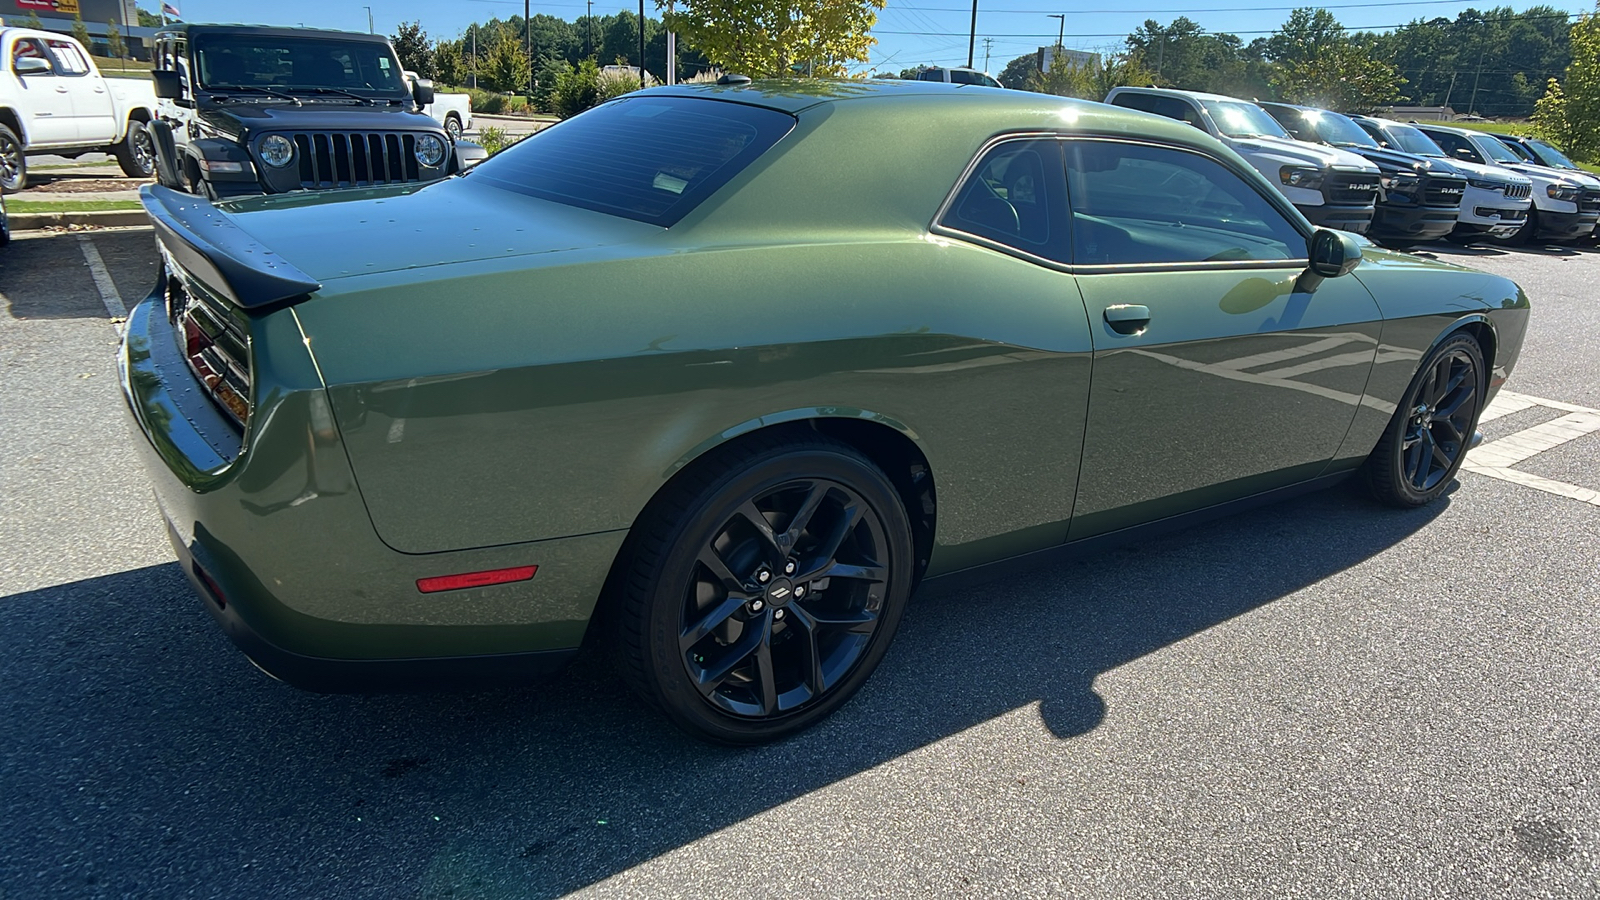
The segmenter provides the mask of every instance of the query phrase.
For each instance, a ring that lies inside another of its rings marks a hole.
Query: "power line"
[[[892,31],[873,29],[873,34],[950,37],[964,36],[964,33],[937,31]],[[1407,27],[1414,23],[1376,25],[1341,26],[1344,32],[1380,31]],[[1036,32],[1017,33],[988,33],[994,38],[1021,38],[1044,40],[1050,38],[1048,34]],[[1569,20],[1580,17],[1589,13],[1569,13],[1564,14],[1537,16],[1519,16],[1518,21],[1530,21],[1546,19],[1560,19]],[[1269,35],[1279,33],[1280,29],[1204,33],[1212,36],[1230,35]],[[1073,38],[1126,38],[1129,32],[1111,33],[1074,33]]]
[[[1306,3],[1292,6],[1193,8],[1068,10],[1064,11],[1067,15],[1151,14],[1156,13],[1199,13],[1289,11],[1304,8]],[[1417,2],[1405,2],[1382,2],[1321,5],[1316,8],[1330,10],[1383,7],[1387,8],[1397,6],[1463,5],[1475,2],[1475,0],[1421,0]],[[963,8],[916,6],[892,4],[885,9],[909,9],[942,12],[967,12]],[[1041,15],[1041,9],[986,9],[982,10],[987,14],[1016,14]]]

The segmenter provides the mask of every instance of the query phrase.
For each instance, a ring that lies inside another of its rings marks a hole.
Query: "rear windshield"
[[[642,96],[617,99],[538,133],[476,166],[470,177],[510,191],[666,227],[674,224],[792,130],[796,120],[788,114],[744,104],[695,98]]]

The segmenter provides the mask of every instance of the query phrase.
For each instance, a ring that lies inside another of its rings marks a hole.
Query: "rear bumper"
[[[285,309],[251,322],[256,403],[248,446],[234,450],[196,427],[210,404],[179,355],[156,352],[176,341],[159,293],[130,310],[119,363],[136,450],[153,486],[175,552],[189,579],[231,639],[259,668],[293,685],[324,691],[411,690],[538,680],[577,652],[623,534],[616,532],[442,553],[404,554],[385,546],[376,535],[352,476],[321,386],[292,315]],[[538,565],[534,580],[426,594],[416,588],[420,578],[517,566]]]
[[[1372,205],[1361,206],[1335,205],[1326,204],[1318,206],[1297,206],[1300,210],[1313,225],[1364,234],[1370,229],[1376,211]]]

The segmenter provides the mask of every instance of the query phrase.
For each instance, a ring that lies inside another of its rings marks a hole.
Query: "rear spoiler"
[[[160,241],[175,262],[220,295],[243,309],[252,309],[307,295],[320,289],[321,284],[292,265],[234,223],[228,215],[203,198],[181,193],[156,184],[140,187],[140,198]]]

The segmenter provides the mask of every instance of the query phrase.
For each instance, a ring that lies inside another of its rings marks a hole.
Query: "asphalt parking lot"
[[[446,695],[320,696],[282,686],[253,669],[216,628],[180,574],[132,451],[114,364],[116,313],[148,292],[155,268],[149,229],[22,235],[0,254],[0,848],[0,899],[60,897],[698,897],[1598,897],[1600,881],[1600,413],[1600,250],[1427,250],[1518,279],[1534,302],[1522,361],[1459,487],[1432,508],[1395,513],[1342,487],[1082,561],[915,600],[888,659],[858,697],[824,725],[778,745],[745,751],[710,747],[684,737],[633,700],[593,657],[539,689]]]

